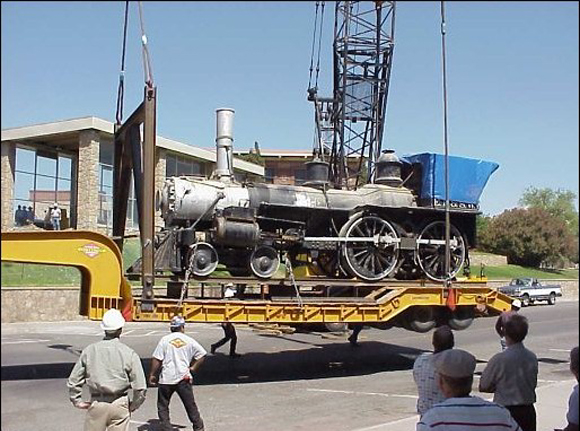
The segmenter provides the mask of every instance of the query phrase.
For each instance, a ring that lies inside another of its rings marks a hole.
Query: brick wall
[[[77,223],[77,229],[82,230],[97,230],[98,206],[98,177],[99,155],[100,138],[98,132],[92,130],[80,131],[79,140],[79,149],[78,166],[77,189],[78,193],[77,212],[78,216]]]
[[[7,230],[13,226],[14,222],[13,193],[14,183],[15,144],[10,143],[2,143],[1,148],[1,230]]]

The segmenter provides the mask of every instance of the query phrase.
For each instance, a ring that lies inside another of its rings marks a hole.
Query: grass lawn
[[[50,265],[28,264],[21,263],[1,262],[1,285],[4,287],[69,286],[80,286],[81,280],[81,274],[79,270],[73,267]],[[139,239],[127,239],[123,248],[123,264],[125,269],[133,263],[140,254],[140,250]]]
[[[578,279],[579,273],[578,269],[556,270],[543,270],[532,268],[528,268],[516,265],[501,265],[497,266],[489,266],[485,267],[484,271],[489,280],[500,279],[509,279],[521,277],[532,277],[540,279]],[[472,273],[479,273],[479,267],[472,268]]]

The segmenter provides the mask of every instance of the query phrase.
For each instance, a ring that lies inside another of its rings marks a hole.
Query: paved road
[[[320,332],[271,335],[239,324],[238,331],[240,359],[230,359],[221,352],[209,356],[196,381],[195,393],[208,431],[291,430],[347,431],[414,430],[416,393],[411,373],[412,364],[418,354],[430,348],[431,333],[418,334],[398,329],[383,331],[369,329],[360,333],[361,348],[351,348],[344,337]],[[98,322],[65,322],[53,323],[3,324],[2,329],[1,427],[3,431],[25,431],[36,429],[47,431],[82,429],[84,413],[73,408],[67,399],[66,380],[81,349],[102,336]],[[532,324],[526,345],[536,353],[540,361],[540,369],[538,394],[542,400],[538,405],[540,431],[550,430],[562,425],[567,397],[574,382],[567,366],[568,351],[579,342],[578,302],[561,302],[554,306],[536,306],[522,309]],[[499,342],[493,330],[495,318],[477,319],[469,329],[456,333],[456,346],[473,352],[478,359],[477,373],[481,371],[489,358],[499,350]],[[139,353],[147,369],[151,353],[160,337],[168,332],[167,325],[160,323],[127,323],[122,340]],[[132,416],[131,431],[156,430],[156,388],[149,388],[147,402]],[[218,324],[188,324],[185,330],[207,348],[223,334]],[[190,429],[183,408],[176,397],[172,404],[172,421],[177,430]]]

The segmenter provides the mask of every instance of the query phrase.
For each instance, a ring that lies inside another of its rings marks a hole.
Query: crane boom
[[[395,1],[340,1],[336,3],[335,15],[333,52],[334,70],[334,89],[332,98],[319,98],[316,93],[317,88],[309,89],[309,99],[315,103],[315,113],[317,132],[317,153],[329,163],[329,181],[337,188],[356,189],[360,183],[373,182],[374,174],[374,165],[381,151],[385,119],[385,114],[394,44]],[[332,130],[332,140],[329,139],[329,130]],[[356,159],[356,166],[348,162]]]

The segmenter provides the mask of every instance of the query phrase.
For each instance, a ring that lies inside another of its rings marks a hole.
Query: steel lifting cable
[[[149,88],[153,87],[153,77],[150,58],[147,42],[147,37],[145,33],[144,21],[142,9],[142,3],[140,0],[138,3],[139,8],[139,12],[141,33],[142,49],[143,59],[143,63],[145,78],[145,82]]]
[[[126,49],[127,30],[128,24],[128,19],[129,1],[127,0],[125,7],[124,19],[123,40],[122,46],[121,67],[119,78],[119,81],[117,98],[116,119],[117,125],[122,125],[123,112],[124,90],[125,59]]]
[[[324,20],[324,16],[325,2],[323,1],[321,5],[321,11],[320,26],[318,44],[317,63],[316,68],[315,87],[318,88],[318,80],[320,68],[320,60],[321,46],[323,27]]]
[[[316,2],[315,11],[315,22],[313,35],[312,42],[311,53],[309,73],[309,78],[308,89],[310,89],[312,80],[313,70],[314,55],[317,30],[318,20],[318,13],[320,2],[318,1]]]
[[[318,87],[318,80],[320,69],[320,57],[322,36],[324,16],[325,1],[319,2],[318,0],[316,3],[315,18],[315,22],[312,42],[310,64],[309,73],[310,71],[309,78],[308,89],[312,88],[312,81],[313,71],[316,70],[315,80],[314,84],[314,88],[317,89]],[[317,61],[316,65],[316,69],[314,69],[314,62],[315,50],[317,51],[316,53]],[[321,11],[320,21],[318,17],[319,7]],[[317,41],[317,32],[318,34],[318,44]]]

